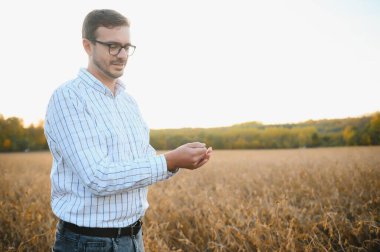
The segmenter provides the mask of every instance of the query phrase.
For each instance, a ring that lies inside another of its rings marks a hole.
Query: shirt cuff
[[[173,172],[168,171],[167,166],[167,164],[165,156],[162,154],[160,155],[158,155],[150,159],[151,168],[152,176],[152,184],[159,181],[165,180],[177,173],[177,171]]]

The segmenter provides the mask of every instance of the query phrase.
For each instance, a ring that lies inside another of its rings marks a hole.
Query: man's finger
[[[191,142],[193,143],[188,143],[187,146],[193,148],[201,148],[206,147],[206,144],[198,142]]]
[[[207,151],[208,150],[204,147],[200,147],[194,148],[193,146],[192,151],[193,153],[198,156],[202,156],[206,155]]]
[[[202,159],[197,165],[196,163],[196,168],[200,167],[205,164],[205,163],[209,161],[209,159],[207,158]]]
[[[209,147],[207,150],[206,154],[208,154],[212,152],[212,150],[213,152],[212,147]]]

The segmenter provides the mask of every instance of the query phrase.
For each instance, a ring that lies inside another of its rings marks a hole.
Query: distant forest
[[[191,128],[151,130],[150,135],[151,145],[158,150],[166,150],[173,149],[184,143],[196,141],[204,142],[215,149],[268,149],[291,148],[329,147],[336,146],[357,146],[380,145],[380,112],[370,115],[357,118],[334,119],[324,120],[312,120],[301,123],[291,124],[266,125],[258,122],[249,122],[228,127],[210,128]],[[0,113],[0,152],[32,151],[41,150],[48,150],[48,146],[44,135],[43,126],[43,122],[24,128],[22,119],[12,117],[5,119]]]

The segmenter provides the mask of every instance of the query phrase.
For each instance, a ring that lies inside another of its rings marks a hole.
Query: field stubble
[[[212,159],[205,167],[195,171],[181,170],[173,179],[151,186],[149,194],[150,207],[144,219],[144,239],[146,251],[380,251],[380,147],[353,147],[351,148],[329,148],[323,149],[214,151]],[[0,251],[49,251],[54,239],[55,224],[57,220],[50,210],[50,185],[49,178],[51,157],[48,152],[36,153],[0,154],[0,240]]]

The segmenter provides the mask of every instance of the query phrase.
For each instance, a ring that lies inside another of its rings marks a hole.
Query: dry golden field
[[[195,171],[183,171],[168,181],[162,182],[151,187],[149,192],[150,206],[145,217],[144,228],[144,238],[146,251],[380,251],[380,147],[354,147],[348,148],[307,149],[291,150],[227,151],[214,151],[212,160],[205,167]],[[56,220],[50,209],[50,189],[49,178],[51,159],[50,152],[37,153],[0,154],[0,251],[49,251],[53,242]]]

